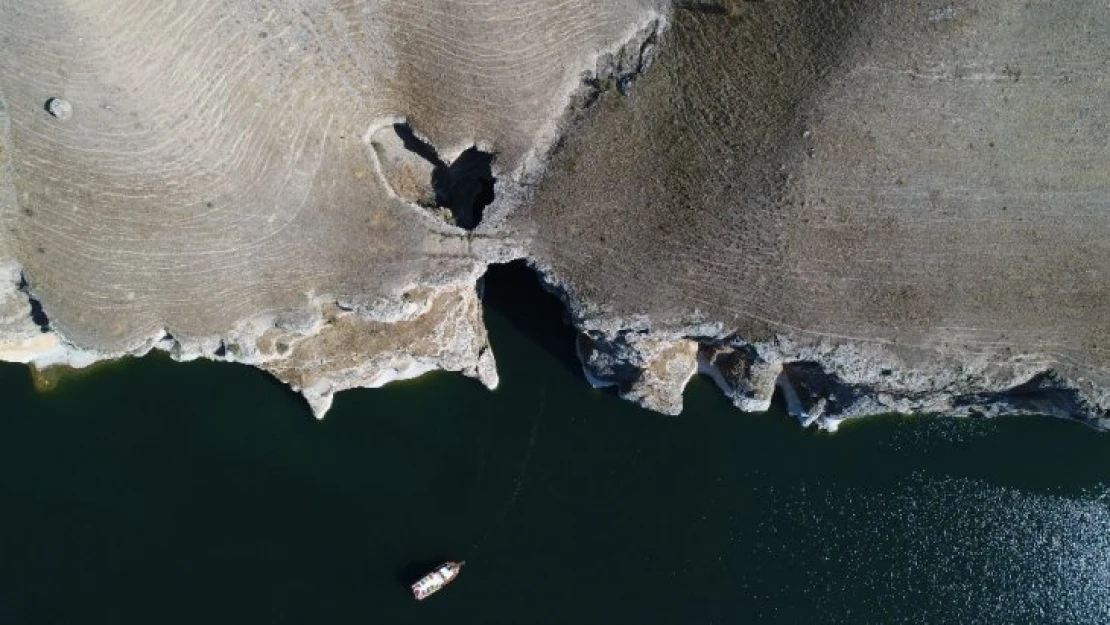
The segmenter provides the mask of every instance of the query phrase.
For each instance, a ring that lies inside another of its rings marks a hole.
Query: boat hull
[[[413,584],[411,588],[414,596],[417,600],[421,601],[434,594],[455,580],[465,562],[448,561],[440,565]]]

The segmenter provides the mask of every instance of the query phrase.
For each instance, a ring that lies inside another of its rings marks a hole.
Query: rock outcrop
[[[781,2],[678,3],[653,64],[627,96],[608,94],[564,138],[532,200],[509,218],[513,235],[528,239],[532,261],[563,294],[581,331],[611,343],[595,350],[620,353],[622,328],[662,341],[693,340],[701,344],[703,365],[739,406],[754,410],[767,406],[773,378],[803,420],[830,423],[847,416],[894,411],[960,413],[1026,410],[1065,413],[1105,425],[1110,401],[1110,98],[1109,11],[1096,3],[887,2],[786,0]]]
[[[655,411],[678,413],[683,385],[700,369],[742,410],[765,410],[777,390],[803,422],[833,427],[845,418],[894,410],[983,415],[1026,411],[1075,417],[1110,427],[1110,53],[1110,14],[1100,2],[1022,3],[837,0],[697,1],[292,2],[277,6],[203,0],[185,7],[148,0],[0,0],[0,358],[46,366],[167,350],[176,357],[225,359],[261,366],[303,393],[320,416],[336,391],[445,368],[497,383],[474,285],[489,264],[527,257],[570,308],[588,377]]]
[[[666,414],[677,415],[682,411],[682,391],[698,369],[697,357],[698,343],[687,339],[667,340],[631,332],[621,332],[615,339],[593,338],[586,334],[579,335],[578,352],[587,379],[594,387],[617,386],[621,396],[648,409]]]
[[[303,392],[321,416],[337,389],[375,385],[435,368],[461,371],[493,386],[496,376],[474,289],[487,264],[524,256],[524,246],[494,226],[524,194],[522,181],[532,179],[599,57],[610,56],[660,17],[658,3],[646,0],[551,5],[537,0],[474,3],[350,2],[289,2],[278,5],[202,0],[185,6],[153,1],[0,0],[0,285],[0,357],[43,366],[60,363],[75,365],[163,348],[179,359],[203,357],[260,365]],[[434,147],[435,164],[393,130],[395,124]],[[498,201],[484,212],[467,205],[487,191],[496,175]],[[41,328],[32,318],[32,305],[49,323]]]

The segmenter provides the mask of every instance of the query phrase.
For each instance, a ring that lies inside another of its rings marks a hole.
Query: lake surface
[[[974,420],[894,417],[848,422],[834,435],[803,429],[781,412],[740,414],[705,379],[694,380],[686,394],[686,410],[678,419],[649,413],[585,384],[573,355],[573,332],[561,322],[561,310],[521,265],[493,269],[487,283],[487,318],[503,384],[495,393],[457,374],[437,374],[380,389],[343,392],[325,421],[316,422],[301,399],[264,374],[244,366],[208,362],[174,363],[162,355],[128,360],[65,379],[51,392],[35,392],[26,367],[0,364],[0,623],[315,623],[613,624],[618,623],[915,623],[1110,623],[1110,437],[1073,423],[1045,418]],[[412,600],[407,584],[444,558],[468,560],[459,581],[422,604]]]

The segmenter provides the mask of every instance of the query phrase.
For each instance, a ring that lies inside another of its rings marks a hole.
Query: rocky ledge
[[[7,2],[0,12],[0,360],[73,367],[161,348],[180,360],[202,357],[260,366],[303,393],[317,416],[325,414],[336,392],[448,368],[496,385],[477,286],[487,265],[525,257],[571,310],[586,378],[660,413],[680,413],[683,387],[698,371],[711,377],[742,411],[766,410],[777,391],[802,422],[832,429],[845,418],[882,412],[984,415],[1034,412],[1110,427],[1110,106],[1109,14],[1100,2],[1002,4],[989,2],[661,0],[342,3],[263,5],[201,0],[184,15],[155,0]]]
[[[676,415],[681,412],[683,388],[696,372],[708,376],[741,412],[766,412],[778,391],[788,412],[803,424],[835,432],[843,420],[853,417],[893,413],[975,417],[1027,414],[1077,419],[1099,429],[1110,429],[1107,394],[1060,377],[1044,362],[1021,357],[1008,361],[984,355],[974,359],[963,355],[943,361],[908,360],[893,351],[865,343],[826,342],[802,346],[784,337],[753,344],[736,337],[662,338],[650,331],[621,331],[609,338],[598,332],[582,333],[579,348],[586,378],[596,386],[618,386],[621,396],[651,410]]]

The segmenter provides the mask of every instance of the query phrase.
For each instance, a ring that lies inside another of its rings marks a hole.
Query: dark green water
[[[204,362],[178,364],[158,356],[123,362],[63,381],[55,392],[35,393],[25,367],[0,364],[0,623],[320,623],[567,623],[912,623],[1110,623],[1110,494],[1110,436],[1052,419],[1018,418],[992,421],[879,418],[845,425],[835,436],[801,429],[781,413],[740,415],[704,380],[690,385],[682,418],[656,416],[586,386],[573,359],[573,335],[560,322],[560,309],[519,266],[494,270],[488,282],[487,316],[503,382],[494,394],[458,375],[439,374],[379,390],[343,392],[326,420],[316,423],[298,397],[250,367]],[[448,558],[464,558],[469,562],[458,582],[426,602],[414,603],[406,586],[428,565]]]

